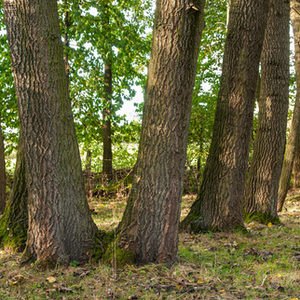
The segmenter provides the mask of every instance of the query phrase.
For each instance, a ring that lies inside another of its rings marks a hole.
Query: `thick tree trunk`
[[[231,0],[230,5],[229,22],[226,40],[220,89],[216,111],[212,141],[199,194],[188,215],[181,224],[182,228],[194,232],[213,230],[227,231],[243,226],[243,207],[242,203],[245,179],[248,160],[249,144],[253,118],[253,114],[258,75],[258,69],[267,17],[269,1],[243,0]]]
[[[261,59],[261,88],[259,104],[259,108],[258,125],[249,175],[249,179],[245,189],[244,206],[246,216],[246,220],[255,220],[264,223],[279,221],[277,213],[278,189],[285,147],[287,116],[289,104],[289,16],[290,8],[289,1],[271,0]]]
[[[0,121],[0,214],[4,212],[5,208],[6,201],[7,197],[6,192],[6,176],[5,161],[5,157],[4,140],[1,125],[1,120]],[[1,116],[0,115],[0,120],[1,118]]]
[[[282,170],[280,180],[278,195],[278,206],[277,210],[280,211],[282,210],[284,203],[289,187],[293,165],[294,160],[296,151],[299,147],[300,131],[300,3],[296,0],[291,0],[291,12],[290,12],[292,23],[294,36],[295,56],[296,83],[296,98],[291,126],[290,131],[287,142]]]
[[[24,138],[25,159],[27,174],[28,202],[28,230],[25,256],[47,263],[66,262],[73,260],[82,260],[86,258],[86,252],[91,245],[97,229],[91,217],[85,195],[80,158],[73,120],[63,57],[63,52],[58,20],[57,5],[55,0],[44,1],[40,0],[4,0],[4,6],[13,72],[18,101],[20,125]]]
[[[104,84],[105,96],[105,102],[103,112],[103,122],[104,120],[103,129],[103,173],[109,183],[113,178],[112,157],[111,124],[111,118],[110,120],[111,112],[112,89],[112,66],[111,61],[105,64]]]
[[[204,1],[194,1],[182,0],[176,1],[158,0],[156,4],[155,22],[153,35],[152,50],[149,66],[142,130],[138,157],[136,165],[133,185],[122,221],[119,227],[120,233],[118,241],[119,246],[133,253],[137,263],[164,262],[175,262],[178,248],[178,229],[183,182],[184,166],[186,155],[187,139],[194,81],[201,35],[204,24]]]
[[[11,247],[19,251],[24,250],[27,236],[28,222],[27,205],[28,195],[26,183],[25,162],[23,142],[20,136],[19,141],[16,165],[15,169],[12,189],[5,210],[4,214],[0,220],[0,241],[2,246],[7,247],[5,246]]]

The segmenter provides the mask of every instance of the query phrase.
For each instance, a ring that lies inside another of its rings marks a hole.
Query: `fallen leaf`
[[[46,280],[50,283],[55,283],[57,281],[56,277],[52,276],[49,276],[49,278],[48,276]]]

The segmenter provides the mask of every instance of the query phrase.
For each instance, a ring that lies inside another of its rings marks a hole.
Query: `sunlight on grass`
[[[287,206],[287,210],[279,215],[284,225],[273,225],[269,227],[253,222],[246,224],[250,234],[236,233],[211,233],[192,235],[184,233],[180,234],[180,240],[178,258],[178,263],[170,267],[162,265],[130,266],[117,270],[100,262],[81,265],[74,261],[69,268],[59,266],[55,270],[41,271],[35,264],[19,267],[20,255],[6,249],[0,251],[0,299],[147,299],[294,299],[299,295],[300,277],[299,269],[300,255],[300,202],[291,196]],[[120,197],[106,201],[94,199],[89,203],[94,220],[100,229],[108,231],[114,229],[120,220],[126,205],[126,199]],[[182,207],[182,216],[186,215],[196,196],[184,196]]]

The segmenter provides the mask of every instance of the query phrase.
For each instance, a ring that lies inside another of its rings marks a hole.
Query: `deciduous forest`
[[[300,24],[300,2],[296,0],[113,0],[2,0],[0,7],[0,299],[298,299],[300,292]]]

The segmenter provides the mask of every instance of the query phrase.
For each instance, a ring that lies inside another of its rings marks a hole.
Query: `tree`
[[[109,182],[112,178],[112,170],[118,165],[112,158],[112,147],[115,143],[114,134],[122,119],[116,113],[121,107],[124,100],[130,100],[136,94],[132,86],[139,85],[144,85],[145,81],[144,71],[147,64],[147,57],[150,51],[150,35],[145,31],[149,28],[150,18],[147,14],[150,9],[150,1],[132,0],[102,1],[92,0],[70,6],[70,17],[72,21],[72,28],[70,32],[70,74],[71,94],[75,115],[76,128],[80,142],[85,151],[89,150],[90,144],[97,142],[103,144],[100,154],[103,158],[101,162],[103,172],[106,176]],[[97,151],[93,151],[93,159]],[[72,47],[75,43],[76,47]]]
[[[1,123],[1,114],[0,117],[0,213],[2,213],[4,211],[6,202],[6,177],[5,160],[5,156],[4,141]]]
[[[25,161],[23,139],[20,135],[19,141],[16,165],[15,169],[12,189],[8,200],[6,205],[4,214],[0,220],[0,239],[1,245],[10,247],[20,251],[24,250],[27,237],[28,221],[27,207],[28,199],[28,193],[26,183],[26,174]]]
[[[119,227],[118,246],[132,253],[137,263],[162,262],[172,263],[176,260],[178,245],[178,229],[182,191],[184,166],[186,153],[188,129],[194,82],[201,35],[204,24],[204,1],[191,2],[186,0],[173,1],[157,0],[156,7],[151,56],[149,66],[142,129],[138,157],[135,169],[133,185],[123,217]]]
[[[260,92],[258,124],[250,170],[247,184],[245,189],[244,208],[247,219],[254,219],[264,223],[273,222],[279,222],[277,212],[278,189],[285,147],[287,118],[289,103],[289,16],[290,8],[289,1],[271,0],[261,59],[261,87]]]
[[[278,195],[278,211],[282,210],[284,203],[289,187],[294,160],[296,151],[299,147],[300,131],[300,3],[295,0],[291,0],[291,10],[290,12],[292,23],[294,37],[295,57],[296,84],[296,97],[292,121],[290,131],[287,142],[282,170],[280,180]]]
[[[33,259],[47,263],[67,262],[71,260],[82,260],[86,258],[86,252],[90,246],[97,231],[96,225],[92,221],[85,195],[79,154],[68,91],[68,86],[63,57],[61,38],[58,19],[57,4],[55,0],[44,1],[38,0],[29,1],[27,0],[11,1],[5,0],[4,5],[8,39],[18,103],[21,131],[24,137],[25,164],[27,172],[28,206],[28,225],[27,240],[24,258]]]
[[[255,1],[235,0],[230,3],[229,21],[223,63],[221,82],[215,118],[212,141],[204,172],[203,179],[198,196],[187,217],[183,221],[180,227],[193,232],[197,232],[205,230],[232,230],[237,227],[243,226],[242,207],[242,201],[249,149],[249,143],[253,117],[255,94],[258,75],[258,69],[263,40],[267,17],[269,1]]]

